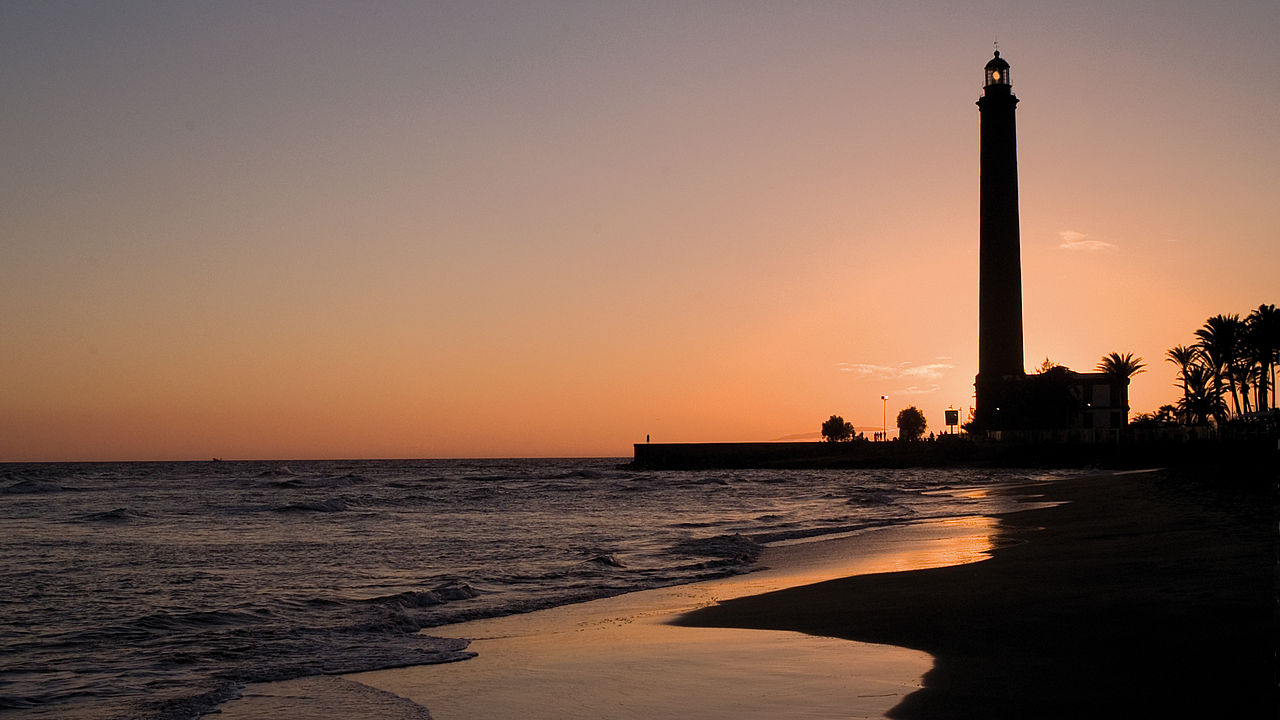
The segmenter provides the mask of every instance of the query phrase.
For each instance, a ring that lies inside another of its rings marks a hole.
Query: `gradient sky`
[[[1011,65],[1018,110],[1026,359],[1090,370],[1107,351],[1135,351],[1153,367],[1131,386],[1133,410],[1148,411],[1177,397],[1163,354],[1211,316],[1280,301],[1280,3],[1266,2],[467,2],[7,2],[0,6],[0,149],[0,460],[629,455],[631,442],[767,440],[811,433],[833,412],[869,431],[911,403],[938,429],[947,406],[970,407],[977,356],[978,95],[994,39]]]

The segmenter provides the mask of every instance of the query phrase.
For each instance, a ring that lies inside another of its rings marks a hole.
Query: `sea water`
[[[0,465],[0,715],[11,717],[186,719],[210,711],[250,682],[460,660],[469,657],[464,640],[432,637],[426,628],[749,571],[763,544],[925,519],[981,514],[989,510],[984,494],[959,490],[1030,479],[1017,471],[947,470],[883,470],[644,472],[625,469],[621,459],[526,460],[323,461]]]

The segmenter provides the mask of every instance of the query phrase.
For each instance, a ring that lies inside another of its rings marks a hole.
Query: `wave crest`
[[[737,533],[687,540],[677,543],[671,550],[684,555],[695,556],[709,556],[715,558],[722,564],[750,564],[757,560],[763,548],[761,544],[750,537]]]
[[[361,602],[399,609],[407,609],[428,607],[478,597],[482,592],[463,582],[450,582],[427,591],[407,591],[390,595],[366,599]]]
[[[149,517],[147,514],[131,510],[132,509],[122,507],[111,510],[83,515],[77,518],[78,522],[101,523],[126,523],[138,519]]]

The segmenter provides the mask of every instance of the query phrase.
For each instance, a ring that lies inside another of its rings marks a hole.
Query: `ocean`
[[[625,459],[532,459],[45,464],[0,464],[0,715],[10,718],[185,720],[211,711],[251,682],[453,661],[469,657],[465,641],[430,636],[431,627],[750,571],[763,545],[921,520],[990,513],[986,494],[967,490],[1043,477],[1010,470],[884,470],[644,472],[624,468]]]

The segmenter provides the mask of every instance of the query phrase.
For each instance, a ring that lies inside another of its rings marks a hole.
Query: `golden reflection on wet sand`
[[[879,717],[916,689],[933,662],[927,654],[906,649],[776,631],[675,627],[665,622],[681,613],[722,600],[858,574],[905,571],[982,560],[995,544],[997,521],[984,517],[964,517],[870,530],[811,542],[783,543],[767,548],[760,562],[769,569],[737,577],[634,593],[527,614],[481,620],[428,630],[431,635],[469,638],[478,657],[458,663],[376,671],[344,676],[349,680],[411,700],[428,708],[436,720],[503,717],[540,718],[640,718],[689,716],[707,719]],[[223,717],[229,720],[280,720],[279,683],[248,687],[244,700],[225,704]],[[314,688],[307,694],[287,693],[298,715],[320,720],[351,716],[332,712],[333,700]]]

